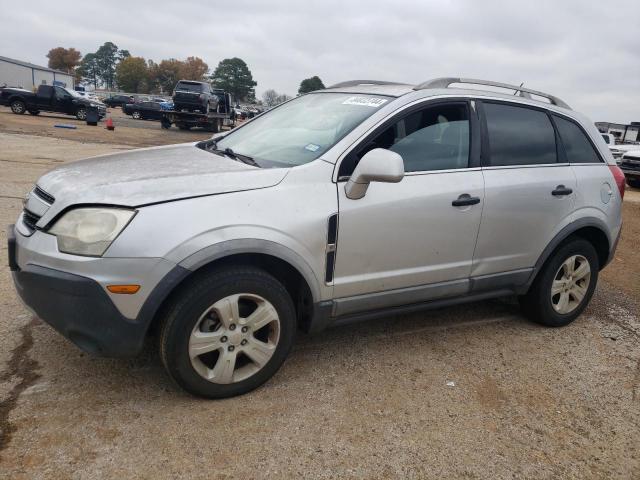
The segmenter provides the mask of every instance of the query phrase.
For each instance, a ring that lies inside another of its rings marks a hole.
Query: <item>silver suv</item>
[[[351,81],[295,98],[231,131],[206,141],[106,155],[62,166],[41,177],[27,198],[23,213],[9,232],[9,258],[16,288],[23,301],[41,318],[88,353],[128,357],[139,353],[150,332],[156,332],[162,359],[170,376],[188,392],[214,399],[249,392],[274,375],[291,349],[296,329],[314,333],[329,326],[384,315],[517,294],[528,318],[553,327],[569,324],[584,310],[594,292],[599,271],[611,260],[620,231],[624,178],[595,125],[554,96],[520,87],[471,79],[443,78],[415,86],[376,81]],[[451,88],[462,84],[490,85],[486,90]]]

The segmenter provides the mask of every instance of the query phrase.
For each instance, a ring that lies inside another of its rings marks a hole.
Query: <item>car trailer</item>
[[[177,126],[180,130],[188,130],[194,127],[199,127],[215,133],[220,132],[223,126],[235,127],[235,118],[232,118],[230,114],[226,113],[211,112],[207,113],[180,111],[165,111],[161,121],[161,127],[168,130],[173,125]]]

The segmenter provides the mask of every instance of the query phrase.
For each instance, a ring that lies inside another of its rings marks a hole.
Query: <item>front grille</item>
[[[27,229],[32,232],[36,230],[36,225],[42,216],[35,213],[28,209],[28,200],[23,211],[23,215],[22,220]],[[51,205],[55,202],[55,198],[36,185],[30,194],[37,197],[45,203]]]
[[[34,194],[38,197],[43,200],[47,203],[51,205],[55,202],[55,198],[49,194],[47,193],[38,186],[36,185],[33,191]]]
[[[37,222],[42,218],[25,209],[23,211],[23,222],[27,228],[31,231],[35,231]]]

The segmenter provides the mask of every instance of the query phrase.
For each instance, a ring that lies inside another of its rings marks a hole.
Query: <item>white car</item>
[[[630,144],[620,144],[616,145],[615,138],[614,134],[604,133],[603,132],[602,136],[617,164],[619,165],[624,154],[629,151],[638,149],[638,145]]]

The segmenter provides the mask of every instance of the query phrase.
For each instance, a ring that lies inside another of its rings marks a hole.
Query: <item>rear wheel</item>
[[[557,250],[546,263],[536,278],[528,293],[521,300],[521,304],[524,314],[532,320],[547,326],[558,327],[567,325],[577,318],[587,306],[594,292],[598,277],[599,263],[597,254],[592,244],[583,239],[575,238],[561,246]]]
[[[266,272],[250,267],[230,267],[197,277],[186,286],[168,309],[161,328],[160,343],[160,355],[168,373],[177,384],[192,394],[210,398],[222,398],[243,394],[256,388],[273,376],[283,363],[293,343],[296,326],[295,312],[292,300],[283,285]]]
[[[26,110],[26,105],[24,101],[20,100],[15,100],[11,102],[11,109],[14,114],[24,114]]]

